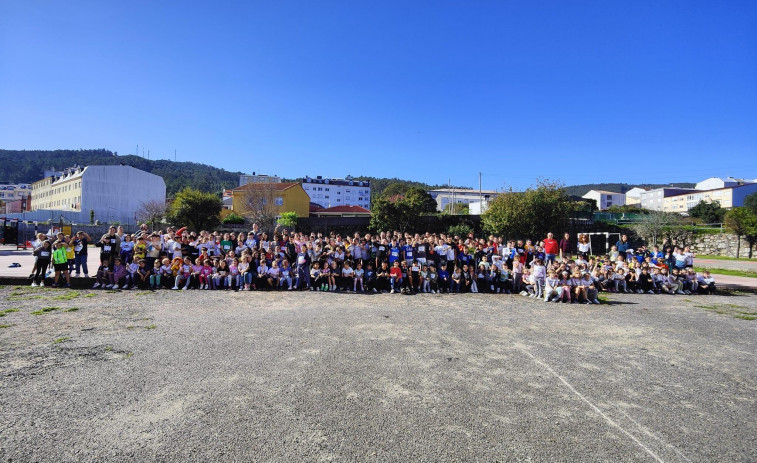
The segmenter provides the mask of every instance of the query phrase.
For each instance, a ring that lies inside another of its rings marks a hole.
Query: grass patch
[[[151,325],[145,326],[145,329],[148,330],[152,330],[157,328],[157,325],[153,324]]]
[[[1,311],[0,312],[0,317],[5,317],[7,314],[17,312],[20,310],[16,308],[11,308]]]
[[[58,344],[66,341],[70,339],[70,337],[61,337],[54,340],[53,339],[53,343]]]
[[[93,293],[88,293],[83,296],[83,297],[88,298],[94,297],[97,296]]]
[[[134,356],[134,353],[132,352],[130,352],[125,355],[125,358],[130,358]]]
[[[125,327],[129,330],[132,330],[137,328],[136,326],[132,325]]]
[[[714,260],[735,261],[746,261],[748,262],[757,260],[757,259],[751,258],[753,259],[747,258],[739,258],[723,256],[709,255],[697,255],[696,259],[697,258]]]
[[[608,293],[600,292],[599,292],[597,296],[597,299],[601,302],[609,302],[609,298],[607,294]]]
[[[11,324],[0,324],[0,329],[8,328],[15,325]]]
[[[694,307],[706,310],[744,320],[757,320],[757,312],[751,310],[747,307],[734,304],[710,304],[706,305],[695,305]]]
[[[106,346],[105,351],[108,352],[112,351],[114,349],[110,346]]]
[[[59,307],[46,307],[39,310],[31,312],[32,315],[41,315],[45,313],[48,313],[62,309]]]
[[[710,268],[694,267],[694,270],[698,273],[704,272],[706,270],[713,274],[733,276],[755,278],[757,278],[757,271],[738,270],[730,269],[714,268]]]
[[[63,312],[74,312],[79,310],[79,308],[77,307],[72,307],[68,309],[63,310],[65,311]]]
[[[52,298],[52,299],[59,300],[70,300],[78,297],[82,294],[76,291],[70,291],[53,297]]]

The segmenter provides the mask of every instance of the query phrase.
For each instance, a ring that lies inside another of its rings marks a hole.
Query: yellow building
[[[719,203],[721,207],[728,209],[735,207],[739,207],[743,205],[744,198],[750,194],[757,192],[757,184],[747,184],[734,187],[728,187],[724,188],[700,191],[692,191],[682,194],[663,198],[662,210],[666,212],[675,212],[679,213],[686,212],[698,204],[702,201],[709,203],[715,202]]]
[[[310,198],[299,183],[249,183],[236,188],[232,192],[232,210],[239,215],[244,216],[249,210],[252,203],[257,203],[265,207],[276,206],[278,215],[284,212],[295,212],[298,217],[308,217],[309,213]]]

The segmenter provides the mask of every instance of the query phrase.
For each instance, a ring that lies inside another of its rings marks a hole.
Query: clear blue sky
[[[367,175],[476,186],[482,170],[484,188],[526,187],[540,176],[575,184],[594,182],[646,182],[695,181],[713,175],[757,177],[757,1],[574,1],[282,2],[24,1],[0,0],[0,149],[108,148],[124,155],[148,148],[152,158],[173,158],[206,163],[231,170],[276,174],[285,177]]]

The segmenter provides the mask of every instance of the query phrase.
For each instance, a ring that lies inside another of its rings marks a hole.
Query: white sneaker
[[[100,283],[96,282],[92,287],[93,289],[96,288],[100,287]]]
[[[115,285],[111,288],[114,289],[119,289],[120,287],[119,285]]]
[[[114,286],[111,284],[109,284],[105,286],[106,289],[110,289]]]
[[[187,287],[183,287],[182,290],[187,290]]]
[[[395,290],[392,288],[390,292],[390,293],[394,294],[392,293],[395,293]]]
[[[378,292],[376,288],[373,288],[373,293],[377,293]]]
[[[39,285],[35,282],[32,282],[31,285],[31,287],[36,287]]]
[[[690,295],[692,292],[690,290],[686,290],[683,292],[687,295]]]
[[[595,304],[598,304],[596,305],[600,304],[600,301],[598,299],[594,299],[592,302]]]
[[[171,289],[176,290],[180,289],[176,286],[175,286]]]
[[[647,293],[650,294],[655,294],[653,290],[648,290]]]
[[[676,294],[682,295],[686,294],[682,291],[679,290],[674,293]]]
[[[45,285],[44,280],[42,280],[39,285],[40,287],[44,287]]]
[[[84,275],[84,278],[89,278],[89,276],[86,272]]]
[[[79,278],[80,277],[80,273],[76,272],[78,273],[76,273],[73,275],[75,278]]]

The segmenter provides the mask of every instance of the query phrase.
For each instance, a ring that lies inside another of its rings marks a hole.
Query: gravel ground
[[[599,306],[548,304],[516,296],[478,295],[362,295],[317,293],[141,292],[74,291],[8,287],[0,290],[0,311],[19,309],[0,318],[0,461],[704,461],[757,461],[757,370],[757,319],[757,296],[737,293],[727,296],[694,296],[610,295],[610,301]]]

